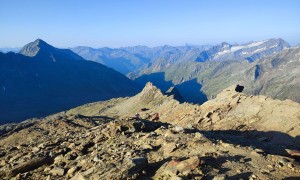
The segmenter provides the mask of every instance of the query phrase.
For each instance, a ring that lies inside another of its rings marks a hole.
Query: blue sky
[[[38,38],[40,38],[57,47],[70,47],[80,45],[96,47],[114,47],[140,45],[154,46],[161,45],[182,45],[186,43],[195,44],[216,44],[225,41],[231,43],[241,43],[253,40],[261,40],[271,38],[283,38],[292,45],[300,43],[300,0],[198,0],[83,0],[0,0],[0,47],[19,47]]]

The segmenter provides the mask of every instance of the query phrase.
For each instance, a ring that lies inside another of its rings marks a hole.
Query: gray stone
[[[7,154],[5,152],[1,151],[0,152],[0,158],[5,156]]]
[[[54,167],[53,169],[49,171],[49,173],[55,176],[63,176],[65,172],[65,170],[63,168],[59,167]]]
[[[124,159],[122,166],[124,168],[125,168],[128,174],[128,175],[132,175],[137,173],[141,170],[148,165],[148,161],[147,158],[143,157],[137,157],[135,158],[128,158]]]
[[[176,126],[171,130],[176,133],[183,132],[184,132],[184,131],[183,127],[179,126]]]
[[[40,151],[40,148],[36,147],[33,147],[32,150],[33,153],[36,153]]]
[[[222,175],[218,175],[213,178],[213,180],[225,180],[226,179],[226,175],[220,174]]]
[[[71,167],[67,172],[68,175],[71,175],[79,169],[79,167],[77,166],[73,166],[75,167]]]
[[[172,143],[169,143],[165,145],[164,145],[163,149],[164,147],[164,155],[166,156],[170,155],[170,153],[174,151],[176,148],[176,144],[174,142],[170,142]]]

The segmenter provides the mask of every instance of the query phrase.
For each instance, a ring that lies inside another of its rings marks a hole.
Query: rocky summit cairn
[[[299,143],[300,131],[300,105],[289,100],[285,101],[274,100],[263,96],[249,96],[236,91],[237,86],[232,86],[224,90],[214,99],[208,101],[201,106],[185,103],[180,104],[169,96],[163,95],[159,89],[148,83],[140,93],[130,98],[120,98],[88,104],[44,118],[24,122],[18,125],[8,125],[0,127],[0,179],[113,179],[252,179],[287,179],[300,177],[300,167],[298,158],[300,147]],[[153,119],[153,114],[159,114],[159,119]]]

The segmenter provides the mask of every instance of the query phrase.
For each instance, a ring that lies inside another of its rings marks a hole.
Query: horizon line
[[[118,49],[132,47],[142,46],[150,48],[160,47],[167,46],[175,47],[194,46],[213,46],[218,45],[223,43],[227,43],[231,45],[240,45],[249,43],[256,42],[264,41],[272,39],[281,39],[288,43],[291,47],[299,46],[300,44],[300,42],[293,44],[282,38],[278,37],[274,38],[272,38],[257,40],[253,40],[241,42],[233,42],[235,43],[225,41],[221,41],[218,43],[205,43],[201,44],[189,43],[187,42],[183,44],[179,45],[172,45],[168,44],[156,45],[152,46],[140,44],[134,45],[118,46],[112,47],[114,46],[95,46],[83,45],[65,46],[57,46],[52,44],[45,40],[41,38],[37,38],[33,41],[31,41],[21,46],[13,46],[15,47],[7,46],[0,46],[0,49],[20,49],[24,47],[26,45],[37,40],[41,40],[54,47],[62,49],[70,49],[78,47],[87,47],[95,49],[107,48],[114,49]]]

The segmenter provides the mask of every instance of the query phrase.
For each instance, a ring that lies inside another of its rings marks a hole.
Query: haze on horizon
[[[53,0],[45,0],[41,1],[37,0],[20,1],[14,0],[1,0],[0,5],[1,9],[0,14],[0,47],[20,47],[38,38],[40,38],[53,45],[59,47],[87,46],[96,47],[115,47],[141,45],[152,46],[167,45],[202,44],[215,44],[225,41],[231,43],[241,43],[250,41],[262,40],[272,38],[281,38],[293,45],[300,43],[300,1],[294,0],[278,0],[274,1],[268,0],[260,1],[262,0],[243,1],[235,0],[226,1],[218,0],[205,0],[201,1],[193,0],[188,1],[174,0],[167,0],[163,1],[155,0],[137,0],[125,1],[117,0],[113,1],[95,0],[88,1],[72,0],[65,1]]]

